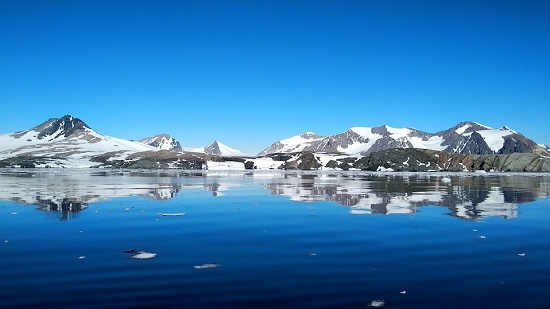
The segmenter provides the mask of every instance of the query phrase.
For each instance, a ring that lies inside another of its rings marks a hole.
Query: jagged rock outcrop
[[[287,160],[285,163],[280,166],[280,169],[289,169],[310,170],[314,170],[318,169],[322,167],[322,163],[320,162],[320,158],[316,157],[313,153],[308,152],[304,152],[299,155],[296,159]]]

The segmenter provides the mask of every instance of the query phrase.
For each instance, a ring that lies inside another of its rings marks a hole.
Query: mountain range
[[[506,127],[496,129],[473,122],[462,122],[451,128],[435,133],[429,133],[410,128],[393,128],[386,125],[379,127],[354,127],[342,133],[330,136],[322,136],[309,132],[276,142],[258,154],[261,156],[276,153],[311,152],[318,153],[340,153],[350,155],[365,156],[371,153],[388,149],[407,148],[427,149],[462,154],[498,154],[521,153],[543,153],[545,149],[519,133]]]
[[[501,155],[519,153],[548,156],[548,150],[517,132],[506,127],[496,129],[473,122],[462,122],[449,129],[433,133],[424,132],[411,128],[393,128],[388,126],[374,127],[354,127],[342,133],[329,136],[323,136],[309,132],[275,142],[256,156],[249,156],[218,141],[202,148],[187,148],[168,134],[164,134],[133,141],[107,136],[96,132],[80,119],[67,115],[60,118],[52,118],[28,130],[0,135],[0,167],[109,167],[164,168],[168,167],[195,168],[209,165],[215,167],[214,162],[225,162],[236,158],[236,164],[245,165],[247,159],[249,168],[293,168],[325,166],[328,161],[335,159],[345,161],[347,157],[357,159],[391,149],[415,149],[465,155]],[[305,160],[297,159],[303,153],[314,153],[318,156]],[[223,168],[235,165],[218,163]],[[332,166],[342,166],[343,161],[339,161]],[[315,161],[313,165],[304,164],[310,162]]]

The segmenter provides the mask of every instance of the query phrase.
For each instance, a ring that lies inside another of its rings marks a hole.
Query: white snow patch
[[[477,131],[483,138],[488,145],[491,150],[495,152],[496,152],[501,149],[504,145],[504,137],[510,135],[514,133],[514,131],[510,130],[501,130],[496,129],[492,130],[489,130]]]
[[[206,169],[209,170],[245,170],[244,163],[240,162],[231,161],[221,162],[207,161],[206,164]]]
[[[391,134],[393,138],[400,138],[409,136],[409,135],[411,132],[411,130],[407,128],[396,128],[390,127],[386,125],[385,127],[387,131]]]

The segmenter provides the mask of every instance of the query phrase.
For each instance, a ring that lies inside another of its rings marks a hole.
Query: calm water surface
[[[462,174],[422,174],[310,173],[258,172],[251,173],[175,172],[21,171],[0,170],[0,308],[44,307],[61,308],[364,308],[375,305],[387,308],[550,308],[550,175]],[[132,249],[157,254],[151,259],[135,259],[123,251]],[[211,263],[211,268],[196,267]]]

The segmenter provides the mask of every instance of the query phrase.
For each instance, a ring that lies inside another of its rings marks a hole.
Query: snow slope
[[[93,157],[107,153],[111,153],[113,157],[122,159],[132,153],[144,151],[157,150],[157,148],[140,143],[99,134],[84,124],[77,130],[67,130],[67,128],[74,128],[81,120],[68,116],[59,119],[55,119],[29,130],[19,132],[0,135],[0,160],[17,156],[37,156],[49,158],[51,162],[45,165],[53,166],[88,167],[98,165],[98,163],[89,161]]]

